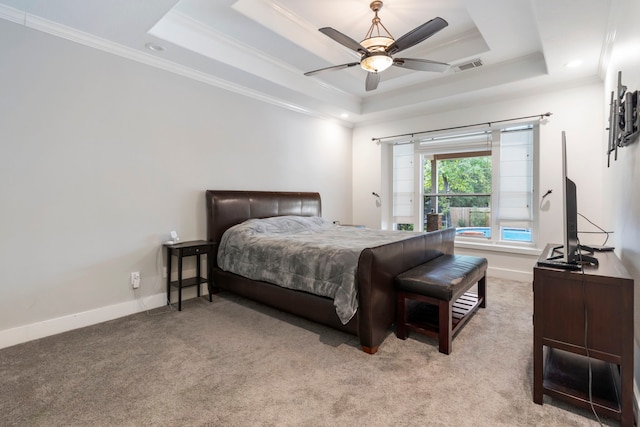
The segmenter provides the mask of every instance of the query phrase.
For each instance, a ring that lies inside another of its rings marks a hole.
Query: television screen
[[[567,152],[566,135],[564,131],[562,133],[562,159],[563,205],[563,246],[554,248],[553,253],[548,258],[548,260],[556,260],[568,266],[588,263],[597,265],[597,259],[582,253],[580,249],[589,249],[580,245],[578,235],[577,185],[568,177],[567,166]],[[593,253],[592,249],[587,252]],[[562,265],[557,266],[562,267]]]
[[[574,182],[568,178],[567,171],[567,157],[566,136],[565,131],[562,131],[562,168],[563,190],[563,235],[564,239],[563,244],[563,261],[567,263],[575,263],[575,257],[578,247],[577,222],[577,201],[576,186]]]

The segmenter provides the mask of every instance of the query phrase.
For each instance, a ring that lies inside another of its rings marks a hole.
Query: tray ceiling
[[[384,25],[396,38],[436,16],[448,20],[449,26],[425,41],[402,52],[401,57],[428,59],[448,63],[453,66],[443,74],[394,68],[381,72],[381,81],[376,91],[366,92],[364,86],[366,72],[358,67],[306,77],[303,72],[339,64],[358,61],[359,55],[317,31],[321,27],[332,27],[357,41],[363,40],[373,17],[368,0],[324,0],[320,2],[292,0],[89,0],[0,0],[0,17],[14,22],[98,48],[288,108],[349,123],[355,123],[415,114],[498,100],[516,93],[538,92],[601,78],[607,57],[609,1],[594,0],[387,0],[379,14]],[[461,71],[467,63],[478,60],[483,64]],[[582,67],[565,67],[572,60],[582,60]]]

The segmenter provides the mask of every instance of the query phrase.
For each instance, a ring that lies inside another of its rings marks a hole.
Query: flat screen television
[[[580,245],[578,234],[577,186],[568,176],[567,169],[567,148],[565,131],[562,131],[562,174],[563,196],[563,246],[558,246],[553,248],[552,253],[548,255],[547,260],[552,260],[560,267],[570,268],[584,264],[598,264],[597,259],[584,253],[593,254],[593,249]]]
[[[563,254],[562,261],[566,263],[573,264],[577,263],[577,257],[579,249],[579,243],[577,227],[578,218],[577,205],[577,189],[575,183],[567,176],[567,160],[566,137],[565,131],[562,131],[562,156],[563,200],[563,238],[564,238],[562,250]]]

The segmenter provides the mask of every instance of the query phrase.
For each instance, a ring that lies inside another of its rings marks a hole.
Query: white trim
[[[79,328],[111,320],[133,314],[150,309],[159,307],[166,304],[166,293],[162,293],[145,298],[143,302],[138,299],[112,305],[56,318],[42,321],[6,330],[0,331],[0,348],[8,347],[33,340],[42,338]]]
[[[211,75],[147,53],[101,38],[19,10],[0,4],[0,19],[4,19],[24,26],[39,31],[96,49],[182,76],[236,93],[293,111],[311,116],[336,122],[344,126],[352,128],[354,124],[334,117],[316,112],[304,107],[273,96],[268,95]]]
[[[26,25],[26,12],[0,4],[0,19],[4,19],[22,25]]]
[[[204,56],[213,60],[222,62],[239,70],[255,70],[250,72],[255,75],[283,87],[287,87],[301,93],[307,93],[339,106],[343,109],[354,112],[359,111],[361,99],[342,90],[327,85],[316,79],[310,79],[303,75],[303,71],[273,57],[255,48],[228,36],[194,19],[173,9],[151,28],[148,34]]]
[[[486,251],[501,252],[505,253],[526,255],[535,258],[535,260],[542,254],[542,250],[534,247],[519,246],[494,243],[463,241],[457,238],[455,242],[455,247]]]
[[[166,291],[156,294],[82,312],[59,317],[0,331],[0,349],[84,327],[157,308],[161,307],[166,305]],[[197,297],[197,288],[183,289],[183,302],[189,299]],[[177,304],[177,291],[172,291],[171,297],[173,305]],[[208,296],[205,286],[200,295]]]
[[[274,0],[236,0],[231,8],[286,39],[290,40],[305,49],[311,51],[329,63],[345,63],[345,58],[353,58],[353,61],[360,60],[360,55],[354,51],[342,45],[337,45],[329,38],[320,33],[317,27]]]

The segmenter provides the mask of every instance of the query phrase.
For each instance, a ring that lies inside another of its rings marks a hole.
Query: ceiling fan
[[[348,36],[330,27],[322,27],[319,31],[341,44],[357,52],[361,55],[360,61],[328,67],[304,73],[308,77],[322,72],[345,69],[358,65],[368,72],[365,83],[365,91],[371,91],[377,88],[380,80],[379,73],[393,65],[398,67],[421,71],[442,72],[448,70],[449,64],[423,59],[401,58],[393,58],[392,55],[409,48],[425,40],[449,25],[443,18],[437,17],[419,26],[397,39],[394,39],[378,17],[378,13],[383,5],[383,1],[372,1],[369,6],[375,15],[372,20],[372,24],[363,40],[359,43]]]

